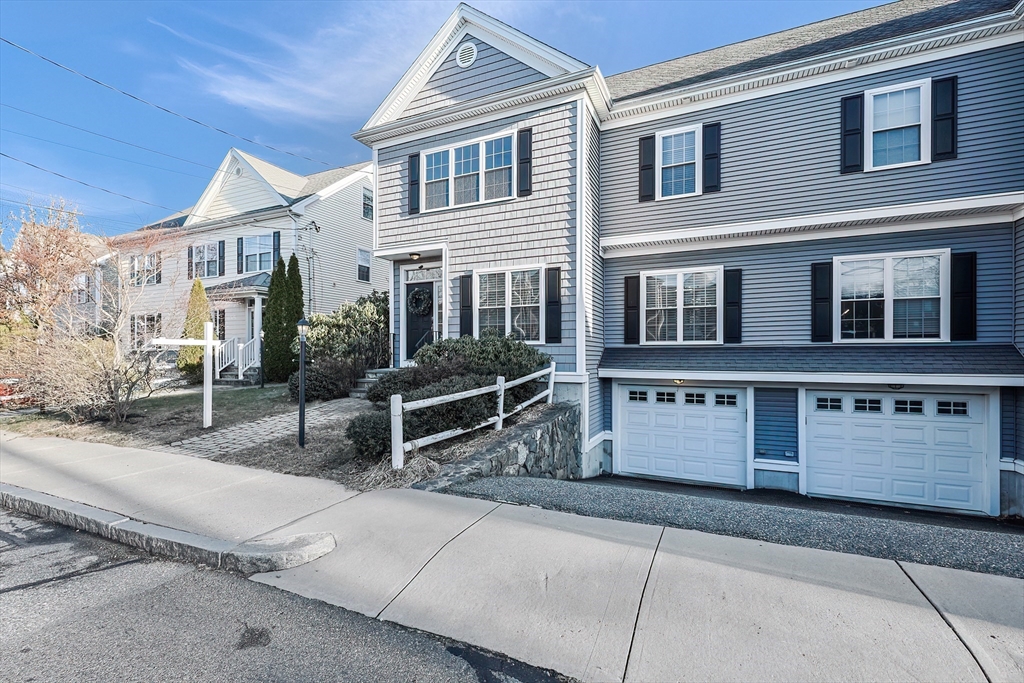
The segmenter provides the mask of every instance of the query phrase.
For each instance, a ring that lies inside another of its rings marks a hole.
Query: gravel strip
[[[581,515],[680,528],[771,542],[1014,577],[1024,579],[1024,529],[987,520],[968,520],[958,527],[888,518],[874,510],[869,514],[845,513],[739,501],[704,495],[691,495],[615,485],[518,477],[494,477],[448,488],[444,493],[539,507]],[[991,522],[992,531],[976,528]]]

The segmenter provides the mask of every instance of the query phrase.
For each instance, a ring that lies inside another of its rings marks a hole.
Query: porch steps
[[[357,380],[356,385],[350,392],[349,397],[356,398],[365,399],[369,388],[375,384],[381,376],[394,370],[394,368],[381,368],[379,369],[369,370],[366,377]]]
[[[243,379],[237,378],[237,366],[232,364],[222,370],[220,379],[215,378],[212,383],[216,386],[253,386],[259,384],[259,378],[260,368],[255,366],[247,369],[243,372]]]

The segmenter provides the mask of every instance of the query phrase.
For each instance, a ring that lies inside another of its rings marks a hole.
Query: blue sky
[[[234,139],[128,99],[6,45],[0,45],[0,104],[0,152],[139,201],[120,198],[0,157],[0,210],[5,218],[28,203],[45,206],[51,196],[63,196],[78,207],[87,230],[108,235],[128,231],[195,202],[229,148],[234,146],[301,174],[369,159],[369,149],[351,139],[456,6],[458,2],[22,2],[0,1],[0,32],[4,37],[59,62],[146,99],[244,137],[329,164],[308,161]],[[475,7],[609,74],[619,72],[876,5],[880,0],[685,2],[561,2],[471,2]],[[144,151],[25,113],[19,109],[164,153]]]

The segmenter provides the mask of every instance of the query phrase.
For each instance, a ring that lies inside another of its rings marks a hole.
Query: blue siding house
[[[1024,512],[1024,5],[1017,0],[906,0],[611,76],[464,4],[455,11],[355,137],[374,150],[374,254],[391,262],[395,363],[406,364],[419,347],[440,338],[495,331],[536,345],[557,360],[557,396],[583,405],[584,475],[617,474],[744,488],[781,488],[807,495],[989,515]]]

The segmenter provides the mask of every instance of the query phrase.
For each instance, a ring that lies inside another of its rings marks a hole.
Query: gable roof
[[[403,112],[469,31],[482,41],[550,78],[588,69],[588,65],[531,37],[524,33],[461,2],[362,128],[366,130],[401,118]]]
[[[606,77],[606,84],[615,103],[717,79],[873,43],[1014,9],[1020,0],[903,0],[709,50]]]

